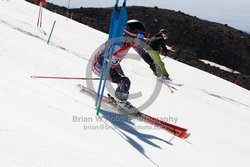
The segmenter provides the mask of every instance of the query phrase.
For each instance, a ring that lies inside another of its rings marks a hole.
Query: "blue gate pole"
[[[107,65],[107,61],[106,61],[108,57],[109,53],[109,47],[111,43],[110,42],[111,39],[115,38],[116,30],[117,32],[117,22],[119,18],[119,14],[117,10],[118,8],[118,4],[119,0],[116,0],[115,8],[113,12],[112,11],[110,26],[109,32],[109,36],[107,44],[103,61],[102,69],[100,79],[98,90],[97,94],[96,101],[95,105],[97,110],[97,115],[98,115],[100,111],[101,103],[102,99],[101,92],[103,92],[103,90],[101,90],[101,88],[104,89],[103,86],[103,80],[106,80],[105,74]]]

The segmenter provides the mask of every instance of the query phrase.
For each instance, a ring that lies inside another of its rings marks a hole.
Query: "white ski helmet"
[[[128,20],[124,30],[124,34],[129,36],[132,37],[136,37],[134,38],[138,37],[139,33],[140,34],[144,36],[146,31],[146,29],[143,23],[137,20],[129,20],[129,22]]]
[[[161,29],[159,32],[162,36],[164,40],[167,40],[169,37],[169,32],[165,29]]]

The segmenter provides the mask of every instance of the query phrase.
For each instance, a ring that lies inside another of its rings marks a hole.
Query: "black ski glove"
[[[153,72],[155,76],[160,77],[162,74],[160,66],[156,64],[152,63],[150,66],[150,67]]]
[[[163,56],[168,56],[168,50],[165,48],[161,48],[161,52]]]
[[[168,52],[166,51],[164,51],[162,52],[163,56],[168,56]]]

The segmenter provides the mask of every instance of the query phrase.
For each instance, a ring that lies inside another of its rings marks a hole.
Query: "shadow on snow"
[[[144,149],[142,145],[141,145],[135,140],[124,132],[124,131],[134,136],[138,139],[150,145],[159,149],[161,149],[162,148],[158,145],[152,142],[151,140],[158,140],[170,145],[174,145],[173,144],[160,138],[150,134],[145,134],[138,131],[137,130],[134,123],[131,121],[132,117],[128,115],[123,115],[116,113],[109,112],[107,111],[101,110],[102,118],[103,119],[104,118],[105,120],[102,120],[104,123],[110,127],[111,126],[107,124],[107,121],[111,123],[113,125],[112,129],[117,133],[125,140],[130,144],[139,152],[155,165],[158,166],[158,165],[149,158],[146,154]]]

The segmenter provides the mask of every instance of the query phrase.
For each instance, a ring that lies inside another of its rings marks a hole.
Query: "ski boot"
[[[118,109],[119,108],[123,110],[130,115],[136,115],[139,111],[138,112],[137,108],[134,107],[130,102],[125,100],[125,101],[120,100],[116,100],[117,102]]]
[[[117,107],[117,102],[113,96],[109,94],[108,93],[108,98],[109,104],[113,105],[113,106]]]

